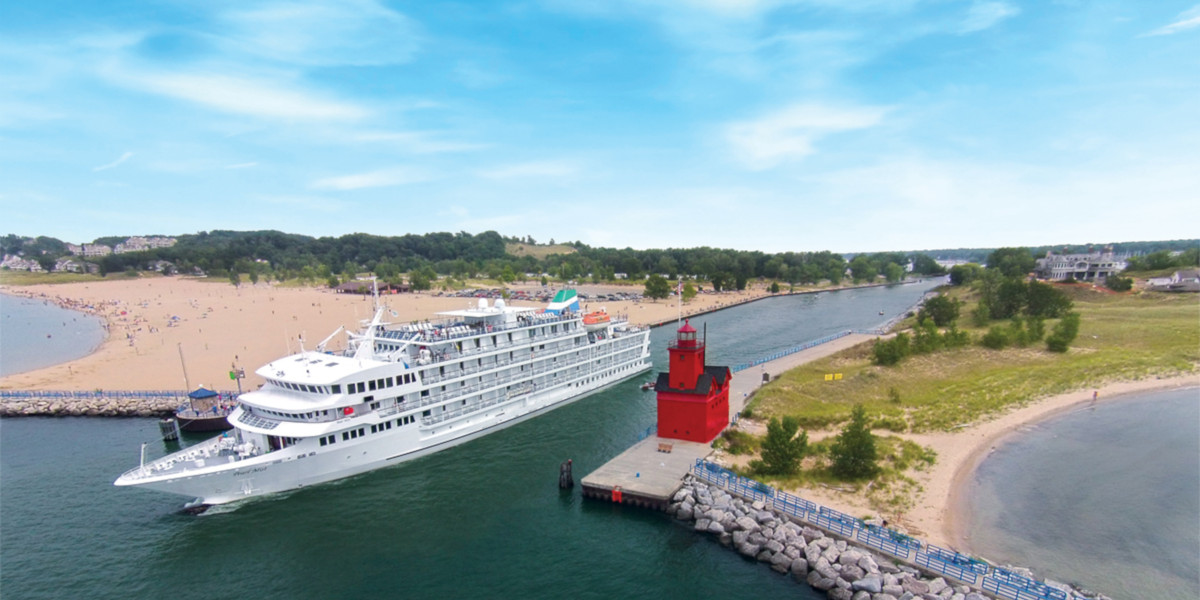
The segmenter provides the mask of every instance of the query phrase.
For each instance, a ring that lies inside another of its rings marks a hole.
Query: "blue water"
[[[104,339],[105,333],[102,319],[81,312],[61,308],[47,301],[0,294],[0,377],[37,369],[81,358],[91,353]]]
[[[991,560],[1034,567],[1038,574],[1061,581],[1076,583],[1118,599],[1194,600],[1200,597],[1200,388],[1141,394],[1087,406],[1030,428],[1003,445],[983,462],[969,490],[971,549]]]
[[[8,418],[0,422],[0,589],[4,598],[223,598],[241,594],[263,599],[345,598],[658,598],[719,599],[789,597],[813,600],[824,597],[655,512],[589,500],[557,488],[558,463],[572,457],[577,480],[629,446],[654,419],[654,400],[632,380],[534,419],[435,455],[334,483],[215,509],[199,517],[177,514],[184,499],[143,490],[112,487],[113,479],[138,463],[139,444],[147,440],[150,457],[166,452],[153,419]],[[700,329],[707,323],[710,362],[735,364],[846,328],[869,328],[914,303],[933,282],[923,284],[772,299],[692,319]],[[674,328],[664,327],[651,333],[655,357],[663,357]]]

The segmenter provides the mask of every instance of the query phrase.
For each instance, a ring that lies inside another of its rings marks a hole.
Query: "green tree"
[[[893,262],[888,262],[884,268],[884,274],[888,282],[898,282],[904,279],[905,275],[905,271],[903,267]]]
[[[927,318],[931,319],[937,327],[944,327],[955,321],[959,315],[961,302],[956,299],[943,295],[938,295],[926,301],[918,313],[918,321],[923,321]]]
[[[858,255],[850,263],[850,267],[852,276],[855,281],[871,281],[875,279],[878,274],[875,265],[871,263],[865,255]]]
[[[770,293],[775,294],[779,293],[780,292],[780,288],[779,283],[776,281],[771,283],[771,285],[769,289]]]
[[[981,265],[970,263],[952,266],[949,273],[951,285],[964,285],[972,282],[978,278],[982,269]]]
[[[1036,263],[1034,257],[1027,248],[1000,248],[989,254],[985,262],[988,268],[997,270],[1007,277],[1023,277],[1027,275],[1033,270]]]
[[[877,472],[877,455],[874,436],[869,429],[865,410],[861,404],[856,404],[852,411],[850,421],[837,437],[830,451],[833,462],[832,471],[836,476],[846,479],[856,479],[870,477]]]
[[[688,302],[694,298],[698,293],[695,285],[690,281],[684,283],[682,294],[682,298],[683,302]]]
[[[765,474],[784,475],[795,474],[807,450],[808,438],[807,433],[802,431],[797,435],[799,428],[799,420],[793,416],[786,416],[781,420],[772,416],[768,424],[767,433],[761,448],[761,461],[756,461],[755,470]]]
[[[652,274],[646,281],[644,295],[655,300],[664,299],[668,297],[671,291],[670,284],[662,277],[657,274]]]
[[[510,283],[516,280],[516,275],[513,270],[511,265],[505,265],[501,271],[499,278],[502,281],[506,283]]]
[[[240,286],[241,281],[239,273],[235,270],[231,270],[229,273],[229,280],[232,285],[236,287]]]
[[[1063,292],[1048,284],[1035,281],[1028,283],[1026,298],[1025,314],[1032,316],[1037,316],[1045,318],[1059,318],[1071,311],[1073,304],[1069,297]]]
[[[1055,325],[1050,334],[1046,338],[1047,349],[1053,352],[1066,352],[1070,344],[1077,336],[1080,324],[1080,313],[1072,312],[1065,315]]]

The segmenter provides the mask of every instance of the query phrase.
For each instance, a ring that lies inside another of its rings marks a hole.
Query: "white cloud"
[[[1180,14],[1174,22],[1145,34],[1147,36],[1154,36],[1169,35],[1200,27],[1200,5],[1196,5]]]
[[[125,152],[117,159],[109,163],[97,167],[93,167],[92,171],[97,172],[111,169],[120,165],[133,156],[133,152]]]
[[[364,131],[347,136],[353,142],[374,142],[395,144],[403,150],[419,154],[429,154],[480,150],[489,146],[485,144],[450,141],[439,139],[440,134],[436,132],[413,131],[409,132],[383,131]]]
[[[739,159],[751,169],[760,170],[772,168],[788,160],[802,159],[815,151],[813,145],[818,139],[836,133],[873,127],[879,123],[888,109],[879,107],[838,108],[814,104],[798,104],[755,120],[732,123],[726,127],[725,136]]]
[[[345,191],[369,188],[388,187],[428,181],[430,178],[428,174],[416,169],[405,167],[396,167],[363,173],[325,178],[314,181],[310,186],[315,189]]]
[[[478,172],[480,176],[489,179],[495,179],[499,180],[536,177],[545,178],[567,177],[574,175],[579,171],[578,167],[570,163],[562,161],[536,161],[507,165]]]
[[[258,8],[232,11],[222,15],[228,37],[222,40],[234,49],[259,56],[294,64],[313,65],[379,65],[403,63],[411,60],[419,46],[417,28],[410,19],[372,0],[342,0],[318,4],[291,2],[274,2]]]
[[[1010,4],[1002,2],[981,2],[977,1],[972,4],[965,18],[959,26],[958,31],[961,35],[987,29],[1005,19],[1019,14],[1020,9]]]
[[[257,117],[316,120],[354,120],[367,116],[369,111],[355,104],[326,98],[304,90],[292,88],[278,82],[221,74],[198,72],[164,72],[142,71],[110,65],[100,71],[114,82],[136,89],[200,104],[224,112]]]
[[[281,206],[292,209],[298,209],[323,213],[335,213],[347,209],[344,203],[335,199],[322,196],[290,195],[258,195],[253,198],[264,203]]]

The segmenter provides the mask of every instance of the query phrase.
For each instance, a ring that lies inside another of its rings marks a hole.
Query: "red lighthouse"
[[[729,389],[731,381],[730,368],[723,366],[705,366],[705,341],[697,339],[697,331],[686,321],[677,333],[677,339],[669,347],[670,360],[668,373],[660,373],[656,383],[658,418],[658,437],[710,443],[729,423]]]

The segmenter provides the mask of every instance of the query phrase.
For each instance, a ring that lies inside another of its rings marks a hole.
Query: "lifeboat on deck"
[[[606,328],[611,320],[609,315],[605,311],[601,310],[584,315],[582,320],[586,330],[591,331],[598,331]]]

